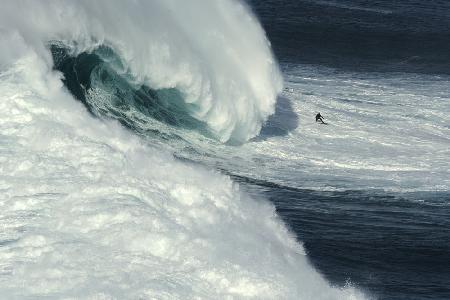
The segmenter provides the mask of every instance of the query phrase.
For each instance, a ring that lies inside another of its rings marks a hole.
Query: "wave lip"
[[[172,0],[122,2],[101,0],[97,1],[36,1],[26,0],[19,3],[15,1],[5,1],[0,12],[0,28],[12,28],[51,65],[51,56],[47,48],[48,41],[57,40],[71,46],[74,54],[92,50],[102,44],[111,47],[122,59],[139,84],[145,84],[154,89],[175,88],[180,91],[193,117],[207,124],[212,135],[223,142],[230,141],[243,142],[258,134],[262,124],[273,111],[276,97],[282,88],[282,81],[278,66],[272,54],[269,43],[261,26],[247,7],[239,1],[206,1],[196,0],[187,2]]]

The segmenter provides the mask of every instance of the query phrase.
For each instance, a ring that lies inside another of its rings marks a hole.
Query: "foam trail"
[[[152,148],[117,124],[93,118],[81,103],[75,101],[62,84],[60,74],[53,72],[37,52],[14,34],[3,33],[2,38],[11,42],[11,46],[23,50],[10,55],[18,57],[13,65],[5,66],[0,74],[0,193],[0,294],[7,299],[40,298],[53,299],[242,299],[353,299],[361,296],[352,288],[341,289],[333,288],[309,265],[303,251],[276,216],[273,206],[266,202],[258,202],[243,194],[229,178],[196,165],[187,165],[175,160],[173,156]]]
[[[0,27],[25,40],[28,47],[33,47],[40,56],[45,57],[48,65],[52,64],[46,44],[53,39],[73,46],[75,52],[92,49],[100,44],[105,44],[113,48],[122,58],[135,76],[138,83],[145,83],[154,88],[178,88],[183,94],[192,116],[208,124],[212,135],[223,141],[243,142],[259,133],[262,123],[274,110],[275,99],[282,86],[281,76],[262,28],[246,6],[237,1],[214,1],[194,0],[189,2],[172,0],[136,1],[68,1],[3,1],[0,13]],[[12,50],[2,50],[3,54]]]

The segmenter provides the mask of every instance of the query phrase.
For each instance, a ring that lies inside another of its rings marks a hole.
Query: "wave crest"
[[[155,89],[167,89],[174,88],[180,91],[192,117],[207,124],[212,135],[223,142],[230,141],[243,142],[258,134],[262,124],[273,111],[276,98],[282,87],[281,75],[262,28],[248,8],[239,1],[208,1],[196,0],[187,2],[171,0],[125,2],[121,1],[40,1],[7,1],[2,4],[0,27],[13,29],[51,65],[51,57],[46,46],[49,41],[57,40],[71,46],[74,53],[90,51],[102,44],[109,46],[120,56],[139,84],[145,84]]]

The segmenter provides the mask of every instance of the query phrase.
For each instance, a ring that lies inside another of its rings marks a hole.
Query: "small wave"
[[[345,9],[350,10],[355,10],[360,11],[371,12],[381,14],[393,14],[392,10],[382,9],[353,5],[348,5],[341,3],[340,3],[333,1],[319,1],[315,0],[314,3],[317,4],[329,6],[333,6],[333,7]]]

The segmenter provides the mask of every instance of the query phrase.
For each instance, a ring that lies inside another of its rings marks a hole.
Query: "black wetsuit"
[[[316,118],[316,122],[320,121],[320,122],[324,123],[323,118],[320,113],[318,113],[315,118]]]

